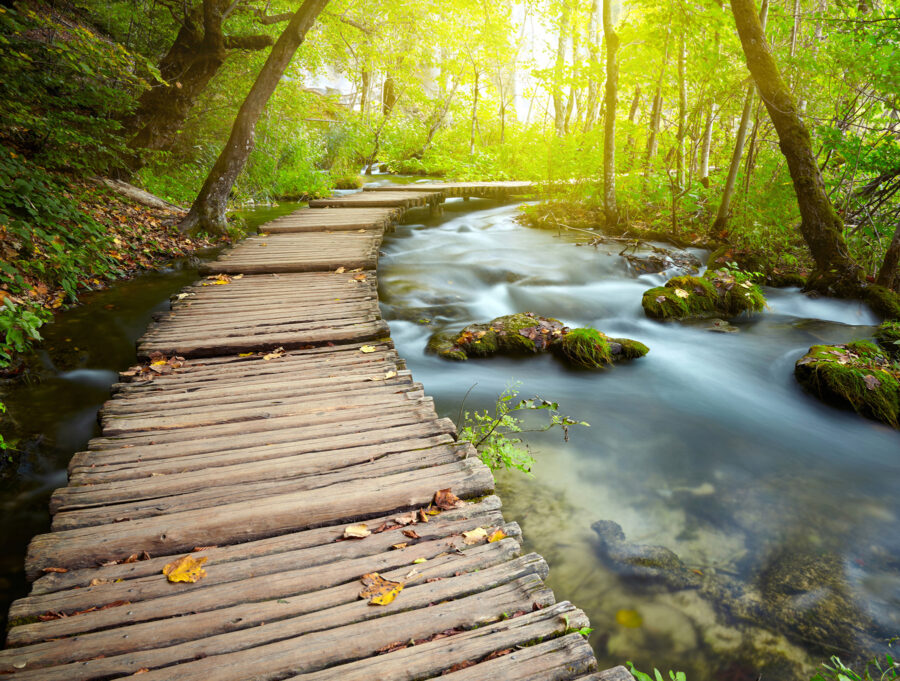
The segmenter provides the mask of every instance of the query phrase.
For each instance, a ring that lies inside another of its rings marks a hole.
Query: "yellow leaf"
[[[427,558],[422,557],[415,559],[412,564],[421,564],[427,562]]]
[[[384,378],[387,380],[397,376],[397,372],[395,371],[390,371],[385,374]]]
[[[362,345],[364,346],[360,347],[360,352],[365,353],[371,353],[376,351],[376,347],[368,345]]]
[[[195,558],[191,555],[187,555],[174,562],[167,564],[162,571],[167,577],[169,582],[188,582],[193,583],[206,576],[206,572],[201,566],[208,559],[205,557],[199,558]]]
[[[391,545],[391,548],[399,550],[400,549],[406,548],[408,544],[407,542],[403,542]]]
[[[679,288],[675,288],[675,294],[680,298],[688,298],[690,295],[690,293],[684,290]]]
[[[501,529],[497,529],[488,536],[488,542],[491,543],[499,541],[507,537],[506,533]]]
[[[470,531],[462,533],[464,543],[468,545],[473,545],[487,538],[487,531],[483,528],[479,527]]]
[[[285,352],[283,347],[278,347],[270,353],[265,354],[262,358],[266,361],[279,358],[284,356]]]
[[[335,271],[336,273],[341,274],[345,272],[346,271],[345,267],[341,266],[342,267],[338,267]]]
[[[643,620],[642,616],[636,610],[622,609],[617,612],[615,617],[618,624],[627,628],[638,628],[642,626]]]
[[[235,275],[231,278],[234,280],[238,280],[243,278],[244,274],[242,273],[240,274]]]
[[[400,582],[394,582],[383,578],[376,572],[362,575],[361,580],[365,588],[359,592],[359,598],[369,599],[369,605],[387,605],[392,602],[395,598],[402,590],[404,585]]]
[[[350,525],[345,528],[343,535],[344,538],[363,538],[369,536],[371,533],[366,524],[362,523],[360,524]]]
[[[168,364],[167,360],[163,359],[164,360],[158,360],[151,363],[151,366],[159,366]]]
[[[213,282],[211,282],[215,285],[226,285],[230,282],[229,281],[223,280],[217,280]]]
[[[247,357],[252,356],[256,353],[250,352],[246,353],[239,353],[238,356],[241,357]]]

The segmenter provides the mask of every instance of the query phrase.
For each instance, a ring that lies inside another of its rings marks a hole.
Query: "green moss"
[[[546,350],[550,344],[559,338],[564,334],[566,327],[557,319],[537,316],[531,313],[517,313],[496,318],[490,322],[489,327],[496,333],[500,351],[509,354],[530,354]]]
[[[892,321],[889,320],[882,323],[873,335],[884,350],[896,358],[900,358],[900,321],[896,320]]]
[[[875,285],[871,285],[863,289],[863,298],[877,314],[888,320],[900,319],[900,294],[896,293],[885,287]]]
[[[898,428],[900,419],[900,368],[876,345],[868,341],[855,341],[846,345],[818,345],[811,347],[809,352],[795,364],[795,375],[798,381],[811,392],[827,402],[850,407],[859,413]]]
[[[807,279],[804,275],[796,272],[788,272],[784,273],[774,273],[768,276],[768,280],[771,285],[775,287],[797,287],[802,288],[806,285]]]
[[[723,314],[731,316],[736,316],[740,314],[760,311],[766,307],[766,299],[761,289],[750,281],[747,275],[735,274],[726,270],[709,270],[703,275],[705,279],[714,285],[717,295],[716,309]]]
[[[649,348],[641,342],[625,338],[609,338],[614,359],[636,359],[644,356],[649,352]],[[620,352],[615,352],[615,344],[621,346]]]
[[[336,178],[335,179],[335,188],[341,190],[349,190],[361,188],[364,184],[362,178],[356,175],[348,175]]]
[[[685,276],[672,277],[664,286],[648,290],[643,296],[642,304],[647,315],[659,319],[680,319],[721,315],[726,316],[735,316],[745,312],[759,311],[765,307],[766,301],[761,289],[747,279],[745,275],[735,274],[725,270],[710,270],[701,277]]]
[[[446,359],[462,361],[467,359],[467,354],[455,344],[456,334],[445,332],[437,332],[430,337],[426,346],[426,352],[437,355]]]
[[[577,328],[571,330],[554,346],[560,356],[573,366],[592,369],[602,368],[612,362],[612,355],[609,340],[605,335],[592,328]]]

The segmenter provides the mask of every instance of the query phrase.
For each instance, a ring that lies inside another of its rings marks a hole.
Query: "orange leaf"
[[[434,500],[434,505],[441,510],[450,510],[459,507],[464,503],[454,494],[452,493],[450,488],[446,488],[435,493]]]
[[[193,583],[206,576],[206,572],[201,566],[208,559],[204,557],[198,559],[188,555],[166,565],[162,571],[167,577],[170,582],[188,582]]]
[[[387,605],[392,602],[395,598],[402,590],[404,585],[400,582],[393,582],[382,577],[376,572],[362,575],[361,580],[365,588],[359,592],[359,598],[369,599],[369,605]]]
[[[502,540],[507,537],[506,533],[501,529],[498,528],[494,531],[488,536],[488,542],[491,543]]]

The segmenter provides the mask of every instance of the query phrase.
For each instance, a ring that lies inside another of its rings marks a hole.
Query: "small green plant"
[[[890,654],[886,654],[883,662],[875,657],[867,663],[864,670],[860,673],[848,667],[836,656],[831,656],[830,663],[823,663],[819,671],[812,677],[811,681],[892,681],[900,679],[900,661],[894,659]]]
[[[526,432],[543,432],[559,426],[567,442],[569,437],[569,427],[576,425],[589,426],[588,422],[578,421],[560,413],[558,403],[545,400],[539,397],[514,401],[518,394],[517,388],[519,383],[508,387],[498,396],[492,414],[487,410],[462,413],[457,426],[460,441],[471,442],[478,452],[481,460],[492,469],[516,469],[530,475],[534,460],[522,439],[515,434]],[[540,428],[526,430],[516,412],[547,410],[550,422]]]
[[[640,671],[635,668],[632,662],[628,661],[627,664],[631,673],[637,681],[665,681],[665,677],[663,675],[658,669],[654,668],[654,677],[648,674]],[[687,678],[685,673],[680,671],[674,672],[669,669],[668,675],[669,681],[686,681]]]
[[[8,296],[0,307],[0,368],[8,366],[12,360],[14,354],[23,352],[42,339],[38,329],[51,318],[50,312],[38,306],[32,306],[22,303],[16,305]]]
[[[4,436],[0,432],[0,452],[5,452],[10,447],[5,440]],[[5,414],[7,409],[4,403],[0,402],[0,415]]]
[[[579,628],[575,628],[570,625],[569,619],[569,615],[565,614],[563,617],[565,625],[564,636],[573,633],[577,633],[581,635],[586,638],[593,632],[593,628],[585,626]]]

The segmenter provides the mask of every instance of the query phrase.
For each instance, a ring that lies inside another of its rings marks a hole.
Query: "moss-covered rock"
[[[767,302],[760,288],[745,278],[726,270],[709,270],[702,277],[684,276],[673,277],[662,287],[656,287],[645,292],[642,301],[643,308],[648,316],[658,319],[680,319],[715,316],[736,316],[742,313],[762,310]]]
[[[887,353],[895,357],[895,359],[900,359],[900,320],[889,320],[882,323],[876,331],[874,335],[879,344]]]
[[[900,366],[875,344],[867,341],[855,341],[845,345],[816,345],[795,364],[795,377],[805,388],[825,401],[840,406],[849,406],[861,414],[888,424],[895,428],[900,427]]]
[[[625,338],[610,338],[601,332],[590,328],[570,329],[557,319],[536,316],[532,313],[518,313],[499,317],[486,324],[471,324],[458,333],[448,332],[438,332],[432,335],[427,344],[426,351],[448,359],[463,360],[472,357],[487,357],[495,354],[512,355],[525,355],[551,351],[571,365],[584,368],[600,368],[614,361],[638,358],[650,351],[643,343]]]
[[[887,320],[900,320],[900,294],[899,294],[883,286],[871,285],[862,290],[862,296],[863,298],[875,312]]]

